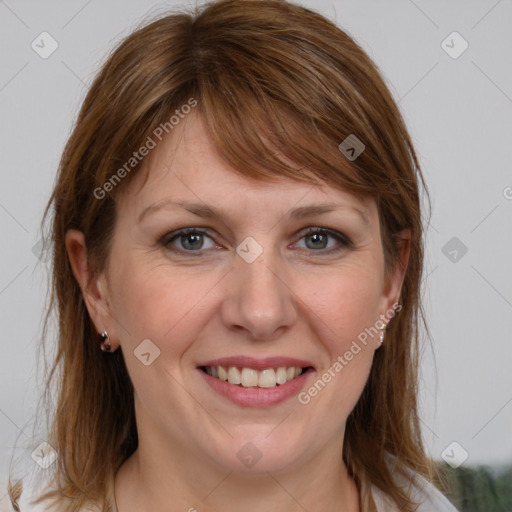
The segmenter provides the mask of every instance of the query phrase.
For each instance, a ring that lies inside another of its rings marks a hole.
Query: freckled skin
[[[119,512],[156,509],[172,497],[178,511],[201,504],[202,510],[229,510],[235,498],[238,510],[260,510],[266,505],[288,511],[303,510],[268,474],[272,474],[307,510],[358,510],[356,489],[341,459],[345,422],[363,390],[379,341],[377,335],[305,406],[295,397],[270,408],[244,408],[234,404],[210,390],[196,366],[205,360],[234,355],[295,357],[309,361],[316,368],[306,387],[311,386],[347,350],[360,332],[372,325],[397,299],[403,275],[398,272],[386,283],[377,209],[374,201],[361,202],[345,191],[281,178],[274,183],[265,183],[238,176],[224,164],[208,141],[200,117],[191,113],[155,148],[145,163],[150,177],[142,187],[143,175],[137,176],[121,194],[108,269],[97,280],[97,291],[86,304],[99,331],[107,329],[114,349],[121,346],[134,387],[140,449],[122,466],[116,478],[116,496]],[[201,218],[175,205],[150,213],[138,224],[138,217],[145,208],[166,199],[207,204],[226,211],[225,220]],[[160,241],[166,235],[190,226],[207,231],[198,257],[186,252],[187,237],[178,237],[166,246]],[[339,203],[340,210],[301,220],[290,220],[284,217],[292,208],[325,203]],[[309,227],[328,228],[349,238],[353,247],[345,247],[329,235],[327,247],[319,249],[304,232]],[[236,254],[236,247],[249,235],[263,247],[263,253],[251,264]],[[132,352],[148,337],[160,350],[160,356],[147,367]],[[250,441],[263,456],[250,468],[243,465],[236,453]],[[208,495],[226,476],[230,475],[216,491]],[[366,223],[354,208],[366,215]],[[203,503],[196,497],[210,496]]]

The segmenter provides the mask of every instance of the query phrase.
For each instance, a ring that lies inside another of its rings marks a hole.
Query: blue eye
[[[204,231],[193,228],[187,228],[172,234],[174,235],[164,240],[164,245],[168,246],[178,242],[182,247],[176,247],[180,250],[190,252],[196,252],[205,249],[213,248],[215,245],[210,237]],[[206,238],[212,241],[209,248],[204,246],[205,238]]]
[[[310,249],[314,251],[323,250],[327,252],[335,251],[351,247],[351,242],[347,237],[340,233],[326,228],[309,228],[307,232],[302,236],[300,240],[305,240],[306,249]]]
[[[186,228],[176,232],[170,233],[162,238],[162,244],[169,249],[179,252],[195,253],[199,256],[203,250],[220,248],[205,231],[197,228]],[[336,231],[324,228],[309,228],[298,241],[300,242],[304,240],[305,244],[299,247],[299,248],[316,252],[322,252],[329,253],[351,248],[353,243],[344,235]]]

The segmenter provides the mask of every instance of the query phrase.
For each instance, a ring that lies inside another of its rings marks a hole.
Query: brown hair
[[[53,248],[52,287],[45,325],[52,310],[58,313],[58,346],[46,387],[57,381],[57,401],[48,441],[59,453],[54,489],[38,499],[69,500],[65,510],[76,511],[91,500],[104,504],[107,483],[138,444],[133,402],[133,388],[120,350],[106,356],[99,349],[97,334],[86,309],[78,283],[73,276],[64,241],[69,228],[84,232],[91,271],[100,272],[105,266],[116,218],[116,196],[143,166],[134,164],[106,193],[101,192],[138,149],[163,125],[171,130],[169,119],[182,106],[194,100],[218,152],[239,174],[265,180],[280,176],[317,183],[321,180],[362,197],[372,196],[377,201],[387,272],[398,264],[399,232],[410,229],[410,257],[401,293],[402,311],[390,322],[383,347],[376,352],[369,379],[357,404],[347,420],[343,458],[360,489],[363,509],[370,510],[369,485],[373,484],[395,500],[401,511],[415,510],[405,490],[397,485],[392,474],[404,465],[431,479],[431,465],[423,449],[417,407],[418,327],[423,318],[419,293],[423,260],[423,240],[419,191],[424,184],[415,152],[400,113],[374,63],[350,36],[320,15],[302,7],[282,1],[229,0],[210,3],[190,15],[182,13],[163,16],[130,34],[108,58],[89,90],[61,159],[57,182],[44,216],[53,213],[49,236]],[[365,150],[352,162],[337,147],[351,134],[364,143]],[[396,468],[386,464],[386,453],[395,456]]]

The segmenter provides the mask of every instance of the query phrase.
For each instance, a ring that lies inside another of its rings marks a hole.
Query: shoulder
[[[417,512],[458,512],[454,505],[431,483],[422,476],[408,468],[403,468],[409,475],[413,477],[412,480],[397,472],[393,473],[395,481],[401,486],[408,491],[410,498],[418,504]],[[372,497],[375,503],[377,512],[399,512],[397,506],[388,497],[388,496],[372,484],[371,489]]]
[[[431,484],[420,476],[417,478],[423,480],[422,484],[414,486],[409,493],[412,500],[419,504],[416,512],[458,512],[454,505]],[[371,489],[372,497],[375,503],[377,512],[399,512],[395,503],[390,501],[387,495],[385,494],[376,487],[372,485]]]
[[[24,493],[18,501],[19,512],[55,512],[59,509],[55,507],[50,507],[49,502],[44,502],[36,504],[33,504],[33,496]],[[88,506],[80,509],[80,512],[101,512],[101,508],[99,506],[97,507]],[[17,510],[14,508],[7,508],[7,511],[12,512]],[[0,508],[0,512],[4,512],[4,510]]]
[[[1,503],[0,512],[52,512],[61,511],[62,506],[51,506],[51,500],[46,500],[39,503],[34,503],[38,498],[53,488],[50,480],[47,475],[41,475],[41,473],[33,473],[26,476],[21,482],[22,486],[20,495],[17,491],[15,498],[15,506],[8,497]],[[80,509],[80,512],[101,512],[101,507],[88,506]]]

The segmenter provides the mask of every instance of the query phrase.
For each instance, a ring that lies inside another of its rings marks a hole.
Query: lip
[[[304,373],[290,381],[272,388],[257,388],[259,387],[246,388],[242,386],[229,383],[210,376],[200,369],[197,370],[213,390],[225,398],[238,405],[244,407],[268,407],[276,405],[298,394],[305,386],[306,381],[313,372],[310,368]]]
[[[207,361],[198,365],[197,370],[208,385],[218,394],[235,404],[243,407],[260,408],[270,407],[281,403],[295,396],[304,388],[309,377],[315,371],[313,365],[307,361],[286,357],[274,357],[259,359],[246,356],[231,357]],[[260,371],[268,368],[289,367],[309,367],[304,373],[290,381],[272,388],[245,387],[220,380],[207,374],[201,368],[207,366],[221,366],[225,367],[234,366],[240,368],[252,368]]]
[[[239,368],[251,368],[260,371],[271,368],[286,367],[291,367],[293,366],[302,368],[309,367],[315,368],[311,362],[294,358],[277,356],[264,358],[255,358],[248,356],[232,356],[229,357],[206,361],[198,364],[198,368],[208,366],[222,366],[226,368],[231,366]]]

